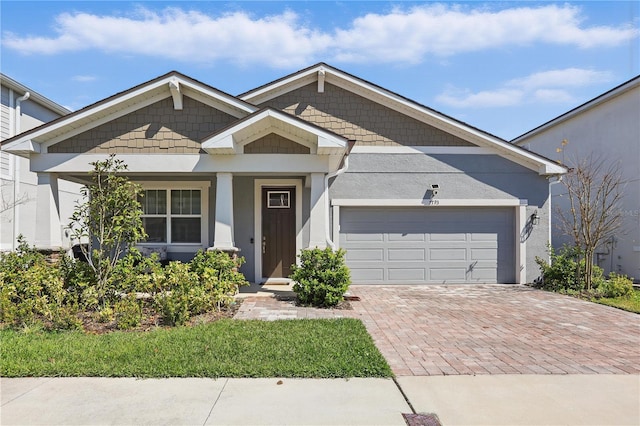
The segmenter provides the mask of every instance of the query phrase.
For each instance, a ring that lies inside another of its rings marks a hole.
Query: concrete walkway
[[[0,382],[1,396],[0,425],[311,425],[407,425],[403,416],[413,411],[392,379],[209,379],[187,378],[164,379],[104,378],[31,378],[15,379],[1,378]],[[640,377],[633,375],[489,375],[483,376],[409,376],[396,379],[416,412],[436,413],[443,425],[640,425]],[[414,423],[410,426],[419,426],[430,423]]]

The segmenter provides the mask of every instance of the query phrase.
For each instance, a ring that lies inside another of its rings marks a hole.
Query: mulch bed
[[[116,321],[104,322],[98,322],[96,313],[92,312],[83,312],[79,314],[83,327],[84,332],[88,334],[103,334],[116,331],[133,332],[144,332],[162,328],[168,329],[173,327],[162,324],[162,319],[160,314],[154,312],[148,308],[143,308],[143,318],[139,326],[131,329],[123,330],[118,330]],[[236,313],[239,310],[242,299],[237,299],[234,303],[220,311],[215,311],[204,313],[193,317],[184,325],[189,327],[208,323],[227,318],[233,318]]]

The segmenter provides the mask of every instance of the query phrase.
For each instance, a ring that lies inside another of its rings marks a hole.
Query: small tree
[[[581,250],[585,260],[585,270],[580,272],[584,277],[587,290],[591,290],[592,286],[594,256],[597,248],[619,231],[622,224],[622,215],[619,205],[623,195],[624,184],[619,165],[615,162],[609,162],[601,156],[592,153],[584,157],[577,158],[567,164],[570,170],[563,180],[567,193],[569,205],[569,209],[558,208],[559,226],[562,231],[572,238],[575,246]],[[563,147],[568,142],[563,141]]]
[[[106,160],[89,163],[94,167],[90,173],[92,183],[80,189],[85,201],[77,203],[69,226],[72,231],[72,239],[79,241],[87,241],[87,244],[81,244],[81,249],[95,275],[98,295],[101,305],[105,302],[108,293],[110,278],[119,259],[131,246],[147,238],[142,223],[142,209],[138,199],[142,192],[142,188],[119,174],[127,170],[127,165],[112,154]]]

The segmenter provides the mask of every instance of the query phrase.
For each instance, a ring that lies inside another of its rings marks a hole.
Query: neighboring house
[[[6,151],[0,151],[0,251],[15,250],[18,235],[22,234],[31,245],[36,242],[36,202],[37,174],[30,171],[28,158],[19,157]],[[24,131],[29,130],[69,113],[70,111],[5,75],[0,73],[1,92],[0,141],[8,139]],[[75,200],[79,197],[79,185],[62,180],[59,187],[60,215],[66,220],[72,212]],[[68,240],[62,240],[61,243],[68,245]]]
[[[377,284],[480,283],[529,283],[539,275],[534,256],[545,256],[549,237],[549,181],[567,170],[553,162],[345,72],[320,63],[235,97],[177,72],[171,72],[6,141],[1,149],[30,159],[30,168],[38,173],[37,234],[42,245],[53,246],[61,243],[58,204],[60,179],[83,183],[92,167],[88,164],[114,153],[129,166],[129,176],[144,187],[144,223],[150,239],[142,246],[167,250],[170,259],[189,259],[199,249],[239,250],[246,261],[241,270],[251,282],[287,278],[298,253],[302,248],[334,246],[345,248],[354,283]]]
[[[608,273],[612,271],[634,277],[637,282],[640,278],[640,75],[560,116],[514,139],[513,143],[530,150],[556,160],[565,162],[585,157],[593,153],[611,163],[616,162],[625,183],[622,205],[622,227],[610,241],[598,250],[596,262]],[[568,202],[564,185],[551,185],[553,210],[552,243],[555,248],[559,248],[566,243],[571,244],[571,239],[560,230],[556,208],[568,210]],[[567,141],[567,145],[562,146],[563,139]]]

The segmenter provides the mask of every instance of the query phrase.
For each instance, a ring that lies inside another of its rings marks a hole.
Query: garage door
[[[353,283],[368,284],[484,283],[515,283],[514,208],[428,208],[424,207],[392,208],[342,207],[340,211],[340,247],[346,250],[346,261],[351,271]]]

